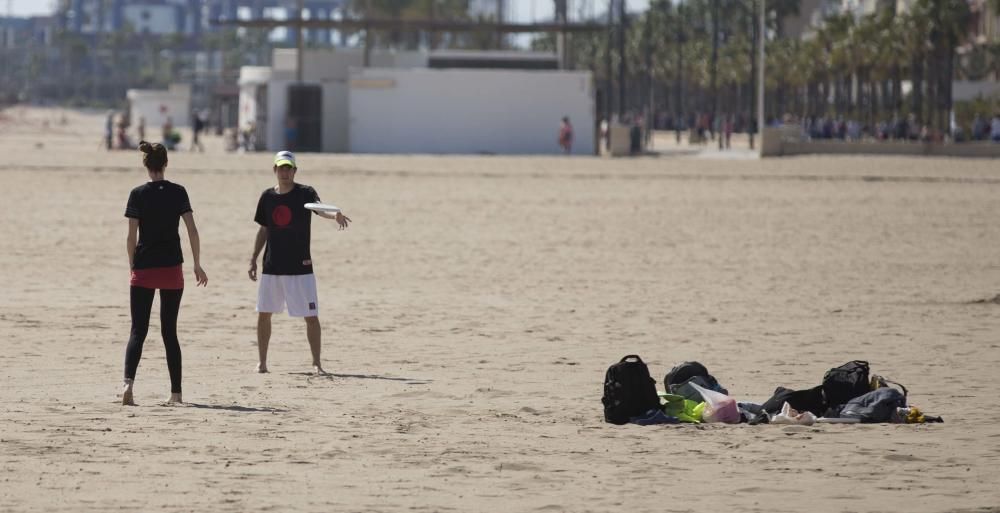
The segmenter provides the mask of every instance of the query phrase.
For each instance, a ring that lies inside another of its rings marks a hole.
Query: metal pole
[[[758,72],[757,124],[759,136],[759,154],[763,155],[765,143],[764,133],[765,121],[765,51],[766,29],[766,0],[760,0],[760,16],[759,39]]]
[[[371,19],[371,0],[366,0],[364,18],[366,22],[364,32],[363,67],[367,69],[370,65],[370,58],[371,48],[373,43],[371,27],[367,22]]]
[[[505,20],[505,4],[504,0],[497,0],[496,10],[497,8],[496,18],[498,23],[503,23]],[[496,48],[499,50],[503,49],[504,43],[504,34],[498,30],[495,34],[495,40]]]
[[[756,56],[757,49],[756,48],[758,35],[756,28],[757,23],[756,16],[757,0],[751,0],[751,8],[749,18],[749,28],[751,36],[750,61],[751,66],[749,79],[750,89],[749,102],[750,100],[750,110],[748,120],[748,125],[752,124],[752,120],[756,117],[755,106],[756,99],[754,94],[754,90],[757,61]],[[749,143],[749,149],[753,150],[755,148],[754,139],[754,132],[749,125],[747,130]]]
[[[556,49],[559,69],[568,69],[566,39],[566,31],[559,31],[556,37]],[[568,17],[567,12],[567,0],[555,0],[555,22],[565,25]]]
[[[613,28],[614,0],[609,0],[607,27],[607,41],[605,59],[607,88],[605,96],[605,116],[608,126],[608,133],[610,134],[611,119],[613,100],[613,91],[614,83],[612,67]]]
[[[619,120],[623,119],[625,114],[626,100],[626,55],[625,51],[626,23],[626,0],[618,0],[619,4],[619,32],[618,36],[619,68]]]
[[[303,82],[303,28],[303,22],[304,0],[298,0],[298,7],[297,22],[295,26],[297,50],[296,55],[297,60],[296,65],[296,80],[299,84]]]

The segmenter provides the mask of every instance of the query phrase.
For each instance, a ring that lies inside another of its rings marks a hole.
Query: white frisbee
[[[341,212],[341,209],[331,204],[319,203],[307,203],[303,205],[307,209],[315,211],[320,212],[334,213]]]

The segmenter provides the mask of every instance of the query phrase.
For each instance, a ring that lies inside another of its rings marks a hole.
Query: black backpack
[[[656,382],[650,375],[646,365],[638,355],[627,355],[618,362],[610,366],[606,373],[602,402],[604,406],[604,415],[606,422],[619,425],[627,423],[629,419],[643,414],[652,409],[660,409],[660,402],[656,389]]]
[[[687,395],[679,391],[682,386],[689,382],[694,378],[704,378],[694,381],[699,385],[705,388],[719,392],[728,396],[728,390],[721,386],[715,377],[710,375],[706,367],[699,362],[695,361],[684,362],[671,369],[664,377],[664,387],[668,393],[672,393],[680,395]]]
[[[857,360],[829,370],[824,376],[822,384],[827,404],[831,407],[841,405],[870,391],[869,368],[868,362]]]

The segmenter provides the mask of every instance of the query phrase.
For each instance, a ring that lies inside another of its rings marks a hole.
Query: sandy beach
[[[269,153],[227,154],[213,135],[205,153],[172,152],[166,178],[186,186],[199,225],[208,287],[196,289],[185,235],[186,288],[178,327],[184,359],[184,407],[165,406],[170,391],[156,305],[135,388],[136,407],[123,407],[117,399],[129,326],[125,204],[129,190],[147,180],[138,152],[98,150],[103,120],[99,114],[16,108],[3,111],[0,127],[0,173],[4,184],[0,308],[0,511],[378,511],[501,511],[1000,512],[1000,301],[1000,160],[820,157],[763,160],[680,156],[652,158],[300,155],[298,179],[355,220],[347,232],[320,218],[312,224],[312,254],[318,279],[326,377],[309,375],[309,350],[302,320],[275,315],[268,374],[256,375],[255,284],[247,278],[257,197],[274,182]],[[818,384],[827,369],[858,358],[908,387],[911,403],[946,420],[937,425],[697,426],[612,426],[603,422],[600,400],[606,367],[630,352],[642,355],[659,384],[670,367],[685,360],[700,360],[738,400],[763,402],[778,385],[798,389]]]

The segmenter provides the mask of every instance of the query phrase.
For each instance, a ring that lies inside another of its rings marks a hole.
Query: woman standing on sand
[[[160,289],[160,310],[161,332],[165,346],[171,385],[170,403],[181,403],[181,352],[177,336],[176,326],[184,284],[182,268],[183,257],[178,232],[179,219],[183,218],[188,232],[194,264],[194,272],[198,285],[207,285],[207,276],[200,264],[200,241],[186,189],[163,178],[167,164],[167,149],[161,144],[142,141],[139,146],[150,181],[133,189],[129,196],[125,214],[129,221],[127,248],[131,272],[130,290],[131,332],[126,351],[122,405],[133,405],[133,385],[147,331],[155,290]]]

